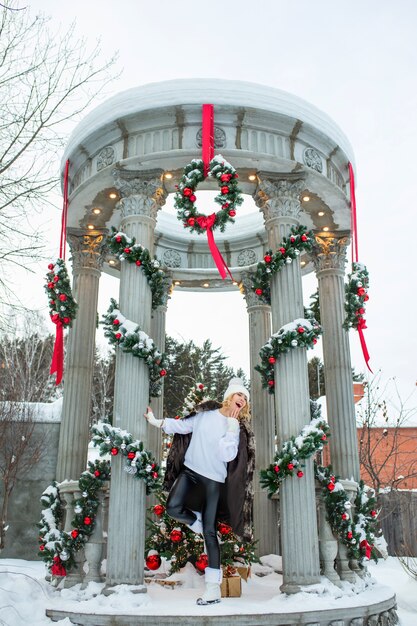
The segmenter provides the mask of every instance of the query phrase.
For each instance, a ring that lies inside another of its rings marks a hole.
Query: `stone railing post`
[[[304,477],[284,480],[280,488],[281,539],[283,564],[283,583],[280,589],[286,593],[297,593],[302,586],[315,584],[320,580],[320,575],[313,460],[309,458],[305,463]],[[277,420],[277,431],[279,442],[299,433],[304,426],[310,422],[310,414],[306,350],[298,347],[278,360],[275,367],[275,405]],[[301,211],[300,194],[304,187],[303,173],[294,173],[283,175],[260,172],[255,199],[264,214],[269,246],[275,251],[284,236],[288,236],[291,226],[298,224]],[[282,325],[304,317],[300,261],[297,259],[272,277],[271,290],[272,331],[277,332]]]
[[[323,330],[323,349],[327,412],[331,435],[329,442],[331,462],[334,473],[344,479],[358,481],[360,476],[356,421],[354,402],[351,363],[348,332],[344,330],[342,325],[345,318],[344,303],[345,299],[344,282],[344,270],[346,262],[346,249],[349,242],[347,235],[337,237],[316,237],[316,246],[312,256],[318,279],[321,323]]]
[[[98,291],[105,244],[105,235],[107,231],[86,233],[84,231],[72,229],[67,234],[72,256],[74,284],[73,294],[78,304],[77,316],[68,335],[64,377],[64,392],[56,476],[58,481],[71,480],[78,480],[87,465],[87,449],[89,438],[89,423],[91,408],[91,393],[94,363]]]
[[[112,474],[110,490],[107,556],[106,593],[111,592],[111,587],[120,584],[143,585],[145,528],[146,516],[146,494],[144,482],[134,478],[123,471],[124,459],[118,456],[112,458]],[[162,186],[162,170],[138,171],[116,169],[114,173],[115,185],[121,196],[118,207],[121,211],[121,230],[153,253],[157,211],[164,202],[166,194]],[[143,360],[118,351],[116,358],[116,371],[113,425],[128,431],[136,438],[142,440],[147,448],[147,423],[143,416],[149,401],[149,374],[147,365]],[[143,271],[134,264],[121,263],[119,305],[124,316],[136,324],[151,337],[151,291]]]
[[[65,510],[64,531],[70,533],[73,529],[71,523],[75,515],[74,506],[75,499],[79,499],[81,497],[81,493],[79,489],[78,481],[67,480],[58,485],[61,497],[64,503]],[[70,570],[64,580],[64,587],[67,588],[83,582],[84,572],[83,567],[85,560],[85,552],[83,547],[74,553],[75,566]]]
[[[109,489],[107,484],[97,493],[98,505],[93,533],[90,536],[84,548],[86,561],[88,565],[88,571],[83,580],[82,588],[86,587],[90,581],[98,582],[102,582],[104,578],[101,573],[101,565],[103,557],[103,548],[105,543],[104,532],[104,522],[106,493]]]
[[[331,527],[327,519],[325,503],[321,493],[322,491],[320,485],[316,490],[316,495],[318,514],[319,548],[320,559],[322,571],[322,574],[328,578],[333,583],[338,586],[341,586],[340,578],[335,568],[335,563],[338,551],[338,542],[332,531]]]
[[[263,390],[259,373],[254,368],[259,362],[259,351],[271,335],[271,310],[269,305],[261,303],[251,288],[252,282],[248,273],[242,275],[241,289],[245,297],[249,319],[250,374],[251,384],[251,405],[252,421],[256,444],[254,484],[254,509],[253,513],[254,525],[254,535],[257,540],[257,552],[259,556],[279,553],[279,543],[277,509],[277,501],[268,498],[266,490],[261,488],[259,478],[259,472],[271,463],[275,452],[275,416],[273,396]]]

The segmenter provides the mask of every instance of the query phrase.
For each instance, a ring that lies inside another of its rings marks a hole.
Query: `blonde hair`
[[[244,419],[249,420],[251,419],[250,408],[250,404],[248,400],[246,400],[246,404],[241,410],[239,413],[238,419]],[[227,408],[231,407],[230,406],[232,397],[236,394],[235,393],[234,391],[233,393],[228,395],[223,401],[222,403],[222,407]]]

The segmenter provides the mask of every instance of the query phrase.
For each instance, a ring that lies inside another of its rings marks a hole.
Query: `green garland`
[[[373,495],[368,496],[364,482],[360,481],[354,503],[353,513],[349,497],[338,477],[332,473],[331,468],[315,465],[315,476],[318,482],[322,485],[327,517],[333,532],[348,549],[348,556],[361,562],[366,558],[373,558],[377,560],[376,552],[372,544],[376,533],[376,520],[377,516],[376,501]]]
[[[263,261],[258,263],[256,271],[252,276],[252,288],[259,299],[267,304],[271,304],[270,289],[270,282],[273,275],[282,269],[285,265],[290,264],[299,256],[302,251],[311,252],[314,241],[314,236],[312,231],[308,231],[306,227],[301,225],[291,227],[290,235],[283,238],[283,242],[274,254],[271,249],[266,251],[264,257]]]
[[[121,262],[127,262],[133,264],[141,268],[145,275],[152,293],[152,309],[155,309],[165,302],[167,292],[170,285],[170,280],[166,273],[161,268],[161,264],[155,256],[152,260],[149,251],[139,244],[135,244],[135,238],[128,237],[125,233],[118,231],[112,226],[112,232],[109,236],[107,241],[110,251],[118,257]]]
[[[292,349],[298,347],[312,348],[317,342],[317,337],[323,332],[314,317],[309,319],[301,318],[282,326],[278,332],[274,333],[265,345],[260,350],[261,364],[254,367],[261,374],[263,387],[268,389],[270,394],[274,394],[275,390],[275,363],[283,354],[287,353]]]
[[[218,226],[223,233],[228,222],[234,223],[234,218],[236,214],[236,207],[242,204],[243,200],[242,194],[237,182],[238,175],[234,167],[220,155],[216,155],[210,162],[208,176],[217,180],[220,186],[220,193],[215,197],[214,201],[221,206],[221,210],[216,213],[214,222],[211,227],[214,231]],[[175,194],[175,206],[178,212],[177,216],[187,228],[200,234],[206,233],[206,229],[199,224],[199,219],[208,217],[197,211],[195,191],[199,183],[205,181],[204,170],[204,162],[200,159],[193,159],[184,169]]]
[[[64,260],[59,257],[55,262],[48,265],[48,272],[46,276],[46,283],[45,288],[49,301],[50,314],[51,320],[55,323],[60,322],[64,328],[71,326],[76,316],[77,304],[72,295],[69,277],[67,271]]]
[[[365,304],[369,299],[367,291],[369,287],[369,276],[366,266],[358,262],[352,262],[352,273],[348,275],[348,281],[345,285],[345,305],[346,317],[343,326],[346,330],[352,328],[357,329],[366,329],[366,323],[364,318],[365,310]]]
[[[269,498],[279,490],[279,485],[286,477],[295,475],[299,478],[303,478],[302,462],[318,452],[322,450],[327,441],[330,431],[327,423],[322,417],[318,417],[311,420],[309,424],[303,428],[298,436],[293,436],[288,440],[283,443],[281,450],[275,454],[273,463],[270,464],[268,468],[260,471],[260,483],[262,487],[268,489]]]
[[[150,397],[157,397],[161,395],[162,389],[163,377],[167,374],[165,354],[158,351],[150,337],[140,329],[138,325],[124,317],[118,309],[118,305],[114,299],[111,299],[111,303],[107,312],[103,317],[104,333],[110,344],[116,346],[126,353],[132,354],[135,357],[144,359],[149,369],[149,393]]]
[[[73,530],[68,532],[59,529],[63,516],[63,508],[57,483],[55,482],[42,493],[41,502],[44,507],[41,515],[39,541],[39,556],[47,565],[52,575],[57,576],[64,576],[75,564],[74,554],[87,542],[94,529],[98,505],[97,493],[102,487],[104,482],[110,479],[110,461],[96,461],[95,463],[89,462],[88,469],[81,476],[78,483],[82,496],[74,501],[74,509],[75,515],[71,523]]]

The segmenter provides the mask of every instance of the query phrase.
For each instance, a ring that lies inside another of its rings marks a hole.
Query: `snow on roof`
[[[31,416],[31,420],[38,422],[60,422],[63,402],[63,396],[50,403],[41,403],[19,402],[15,403],[16,407],[21,407],[23,412],[24,407],[30,408],[33,412]],[[1,404],[7,404],[6,402]]]

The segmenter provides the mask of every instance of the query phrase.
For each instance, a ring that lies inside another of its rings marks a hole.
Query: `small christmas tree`
[[[195,384],[190,390],[186,398],[185,398],[180,417],[184,417],[188,415],[200,404],[208,400],[214,400],[213,395],[209,389],[204,384],[200,382]]]

